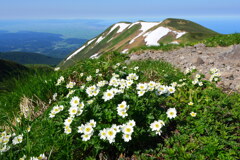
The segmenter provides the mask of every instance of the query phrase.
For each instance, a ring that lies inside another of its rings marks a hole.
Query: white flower
[[[82,141],[86,141],[90,140],[91,136],[92,135],[87,134],[83,134],[82,136],[81,134],[82,140]]]
[[[54,71],[59,71],[60,69],[60,67],[56,67],[55,69],[54,67]]]
[[[99,73],[100,70],[98,69],[96,69],[96,73]]]
[[[62,75],[57,81],[56,86],[58,86],[64,81],[64,77]]]
[[[91,99],[87,101],[87,105],[88,103],[89,105],[93,103],[94,101],[94,99]]]
[[[81,78],[84,74],[85,73],[80,73]]]
[[[203,82],[198,82],[199,87],[200,86],[203,86]]]
[[[119,112],[118,110],[118,115],[124,118],[129,115],[127,114],[126,110],[120,110]]]
[[[83,133],[84,131],[85,125],[82,124],[82,125],[78,127],[78,131],[76,132],[80,133]]]
[[[150,127],[152,130],[153,131],[158,131],[166,124],[161,120],[157,120],[159,121],[153,121],[155,122],[151,123]]]
[[[175,92],[175,87],[169,86],[171,87],[167,87],[169,93],[171,94]]]
[[[18,160],[25,160],[26,159],[26,155],[25,155]]]
[[[127,101],[124,101],[120,104],[118,104],[118,110],[128,110],[129,108],[129,107],[126,102]]]
[[[44,153],[42,155],[41,153],[38,157],[38,160],[47,160],[47,158]]]
[[[128,142],[132,139],[131,134],[123,134],[123,137],[122,137],[126,143],[127,142]]]
[[[193,102],[189,102],[188,105],[192,106],[194,103]]]
[[[69,134],[73,131],[72,130],[69,126],[65,128],[64,133]]]
[[[113,128],[109,128],[108,130],[107,128],[107,135],[106,136],[110,144],[111,143],[115,142],[116,133],[117,133]]]
[[[125,78],[128,80],[138,80],[139,76],[138,77],[135,73],[131,73]]]
[[[18,135],[20,136],[16,136],[12,141],[13,145],[15,145],[21,143],[23,139],[23,135]]]
[[[137,84],[137,90],[144,91],[146,91],[148,87],[149,86],[145,83],[141,83]]]
[[[100,135],[100,139],[106,140],[107,138],[107,130],[105,129],[101,130],[100,129],[99,137]]]
[[[71,117],[67,117],[69,118],[65,119],[64,124],[65,125],[67,126],[71,124],[73,120],[73,118]]]
[[[192,112],[190,114],[192,117],[196,117],[197,113],[193,112]]]
[[[0,153],[5,152],[7,152],[10,148],[10,146],[4,145],[0,148]]]
[[[69,113],[71,116],[76,115],[78,111],[78,107],[77,106],[73,106],[69,108]]]
[[[89,122],[89,123],[93,128],[96,127],[96,120],[95,122],[92,118]]]
[[[28,126],[27,131],[28,132],[32,131],[31,130],[31,126]]]
[[[138,70],[139,69],[138,65],[137,67],[134,67],[134,70]]]
[[[68,88],[73,88],[76,83],[74,82],[69,82],[66,86],[66,88],[70,89]]]
[[[93,129],[91,125],[85,125],[84,128],[83,132],[84,134],[88,134],[89,135],[93,133]]]
[[[177,116],[177,112],[175,108],[169,108],[166,113],[168,118],[171,119],[176,117]]]
[[[53,101],[56,101],[57,93],[54,93],[52,100],[53,98]]]
[[[168,92],[168,88],[164,85],[161,85],[156,88],[158,91],[159,96],[160,95],[164,94]]]
[[[102,98],[105,100],[103,101],[107,101],[113,98],[114,96],[113,90],[106,90],[108,91],[104,92],[104,94]]]
[[[90,82],[88,81],[92,81],[92,76],[91,75],[87,77],[86,80],[86,81]]]
[[[122,132],[125,134],[132,134],[133,132],[133,127],[129,125],[124,125],[122,128]]]
[[[145,91],[138,91],[137,93],[139,97],[143,96],[145,93]]]
[[[128,125],[132,127],[134,127],[136,124],[137,123],[133,120],[131,120],[127,122],[127,126]]]
[[[75,106],[79,105],[80,101],[79,97],[76,96],[72,98],[70,102],[71,106]]]
[[[67,97],[67,98],[75,92],[75,90],[70,90],[66,97]]]

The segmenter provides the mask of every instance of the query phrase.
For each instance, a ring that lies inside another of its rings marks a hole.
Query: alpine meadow
[[[128,22],[126,17],[126,21],[122,20],[107,27],[99,34],[87,39],[80,37],[66,38],[49,30],[43,32],[40,27],[35,31],[17,31],[16,33],[27,33],[28,37],[12,40],[0,37],[4,51],[0,52],[0,160],[131,160],[240,160],[240,127],[240,34],[236,32],[229,34],[223,34],[191,20],[183,18],[167,18],[160,21],[141,20]],[[91,16],[95,14],[87,12],[90,1],[82,3],[85,7],[75,8],[73,4],[71,12],[67,9],[70,2],[64,3],[60,0],[58,9],[49,11],[47,7],[42,16],[49,14],[49,22],[51,19],[56,11],[61,17],[72,13],[85,15],[84,11]],[[90,18],[80,25],[79,34],[85,30],[93,29],[91,35],[100,31],[91,26],[86,29],[84,25],[91,25],[97,23],[97,27],[104,27],[104,23]],[[37,4],[41,7],[42,2],[37,2],[34,6],[31,1],[33,15],[39,15]],[[109,8],[109,13],[119,17],[117,7]],[[8,38],[14,37],[14,33],[3,30],[1,35],[7,34]],[[144,3],[147,15],[148,4],[154,8],[154,3]],[[97,11],[95,16],[104,16],[102,11],[97,14],[98,8],[93,8]],[[124,17],[130,7],[126,6],[125,13],[120,12]],[[54,27],[62,25],[59,20],[56,25],[48,25]],[[109,2],[109,6],[115,3],[122,7],[119,2]],[[45,36],[56,36],[54,41]],[[190,15],[192,10],[187,9],[185,13]],[[26,18],[31,18],[32,14],[25,14]],[[41,34],[45,35],[43,39],[37,39]],[[53,2],[46,2],[50,8]],[[31,33],[38,35],[38,37],[32,37]],[[19,16],[24,15],[24,9]],[[162,5],[169,4],[165,1]],[[130,1],[128,5],[134,5]],[[139,5],[144,2],[139,1]],[[66,15],[61,15],[63,11]]]

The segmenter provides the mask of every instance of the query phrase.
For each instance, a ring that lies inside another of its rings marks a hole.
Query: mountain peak
[[[87,58],[95,58],[102,54],[106,52],[115,51],[126,53],[132,48],[143,46],[157,46],[161,43],[171,43],[176,44],[188,41],[199,40],[203,39],[210,35],[219,34],[198,24],[187,20],[182,19],[168,18],[163,21],[159,22],[147,22],[139,20],[139,21],[131,23],[129,22],[119,22],[111,26],[98,36],[90,40],[77,50],[69,55],[59,66],[65,67],[70,65],[77,60]]]

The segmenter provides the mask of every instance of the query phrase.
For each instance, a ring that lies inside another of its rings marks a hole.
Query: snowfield
[[[170,32],[172,31],[168,28],[162,27],[158,27],[158,28],[154,30],[143,35],[145,38],[146,45],[151,46],[158,46],[159,44],[158,42],[159,40]]]
[[[155,26],[160,24],[162,22],[140,22],[141,26],[141,29],[139,30],[143,31],[137,36],[130,41],[129,44],[132,44],[136,39],[140,37],[147,31],[151,28]]]
[[[83,46],[71,54],[65,61],[69,60],[70,59],[78,53],[85,48],[85,45]]]
[[[120,27],[117,32],[118,33],[120,33],[127,28],[130,24],[124,23],[118,23],[114,25],[110,30],[108,34],[109,34],[118,27]]]

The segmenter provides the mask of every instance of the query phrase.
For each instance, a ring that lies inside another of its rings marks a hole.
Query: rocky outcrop
[[[132,53],[130,56],[130,61],[137,60],[151,59],[154,60],[163,60],[168,62],[174,65],[184,71],[187,67],[194,66],[198,69],[198,71],[206,75],[206,77],[209,77],[208,73],[211,68],[218,68],[222,74],[222,81],[218,84],[222,85],[222,87],[234,90],[240,91],[240,45],[234,45],[227,47],[207,47],[203,44],[198,44],[194,46],[189,46],[176,50],[164,52],[162,51],[142,51],[142,53]]]

